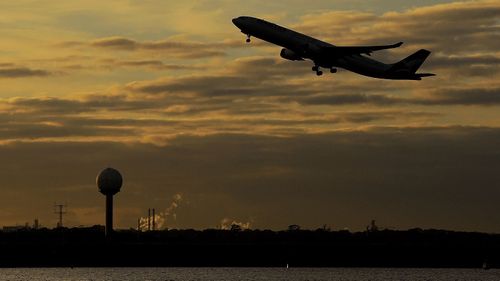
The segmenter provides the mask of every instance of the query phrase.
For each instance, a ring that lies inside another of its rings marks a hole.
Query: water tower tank
[[[100,192],[105,195],[114,195],[120,191],[122,184],[123,180],[121,175],[116,169],[110,168],[106,168],[99,173],[96,179],[96,182]]]

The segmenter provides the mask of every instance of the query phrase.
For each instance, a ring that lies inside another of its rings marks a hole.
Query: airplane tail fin
[[[399,71],[402,70],[407,71],[412,74],[416,74],[415,73],[420,67],[430,54],[431,52],[427,50],[423,49],[422,49],[402,60],[396,63],[392,66],[391,70],[395,71]],[[429,76],[433,76],[434,75],[424,74],[420,74],[421,77]]]

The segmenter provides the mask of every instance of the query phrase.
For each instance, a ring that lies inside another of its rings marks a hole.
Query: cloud
[[[150,94],[187,93],[192,93],[201,96],[211,97],[224,96],[273,96],[305,94],[306,91],[313,90],[308,85],[288,83],[285,79],[287,78],[303,75],[303,64],[291,64],[288,62],[274,58],[262,57],[251,57],[236,60],[227,64],[227,68],[223,71],[218,73],[214,72],[208,75],[189,75],[182,77],[169,78],[152,81],[146,81],[131,83],[127,86],[128,90],[139,93]]]
[[[219,104],[209,105],[204,104],[181,107],[174,105],[167,107],[167,110],[159,110],[157,101],[143,102],[139,104],[123,99],[108,103],[102,102],[95,104],[94,100],[61,100],[52,98],[46,99],[14,100],[7,104],[10,108],[5,109],[0,118],[4,125],[0,132],[0,141],[29,140],[45,141],[49,139],[56,141],[64,141],[77,138],[109,140],[118,139],[127,142],[144,142],[164,145],[170,137],[195,132],[201,135],[217,134],[226,132],[277,135],[283,136],[317,130],[330,130],[339,124],[356,124],[395,120],[417,120],[433,118],[439,116],[431,112],[387,110],[358,112],[348,111],[326,114],[291,111],[276,105],[264,107],[255,104],[255,109],[248,109],[249,104],[243,103],[234,105],[228,102],[224,107]],[[128,114],[135,112],[140,118],[123,117],[124,111]],[[146,113],[149,117],[145,118]]]
[[[58,44],[59,46],[68,48],[81,47],[92,47],[105,50],[111,50],[126,51],[130,52],[135,51],[168,53],[170,59],[174,58],[183,59],[195,59],[226,56],[225,48],[230,48],[241,47],[245,45],[240,42],[237,43],[233,40],[225,40],[221,42],[213,43],[189,41],[182,39],[169,39],[154,41],[139,41],[125,37],[115,36],[96,39],[89,42],[81,41],[65,41]]]
[[[130,61],[110,61],[112,65],[114,65],[120,67],[146,67],[154,69],[165,70],[174,70],[199,69],[199,67],[192,66],[186,65],[170,64],[166,64],[161,61],[157,60],[132,60]]]
[[[336,105],[359,104],[389,105],[399,104],[403,103],[408,102],[407,100],[400,98],[383,95],[373,94],[334,94],[332,95],[316,95],[303,98],[298,98],[297,101],[302,104],[311,105]]]
[[[244,50],[239,48],[248,47],[239,40],[231,38],[215,42],[186,40],[189,35],[179,35],[160,40],[144,40],[122,35],[85,40],[64,42],[68,49],[89,52],[107,56],[72,63],[68,69],[103,69],[120,70],[139,81],[129,84],[126,90],[137,94],[175,97],[195,95],[201,103],[201,98],[218,98],[222,108],[227,105],[226,97],[258,96],[267,103],[271,97],[279,97],[286,101],[287,97],[304,96],[296,99],[302,105],[319,105],[322,99],[330,106],[337,105],[367,104],[381,106],[411,104],[420,104],[415,94],[428,96],[424,91],[431,92],[438,87],[451,88],[470,87],[471,81],[477,82],[481,79],[484,88],[491,88],[499,69],[496,36],[498,28],[495,17],[499,8],[495,1],[476,1],[441,4],[381,14],[352,11],[328,11],[305,15],[290,27],[339,45],[362,44],[379,44],[404,40],[407,44],[400,49],[375,54],[376,58],[388,62],[394,62],[422,47],[429,48],[433,53],[423,66],[422,71],[435,72],[439,75],[420,82],[381,81],[358,76],[344,71],[316,79],[310,70],[311,62],[287,62],[278,57],[279,47],[267,48],[258,48],[253,44]],[[182,76],[170,76],[163,78],[143,73],[128,73],[139,69],[182,71]],[[194,65],[191,59],[210,58],[210,62]],[[234,55],[241,59],[231,61]],[[251,53],[252,57],[241,57]]]
[[[374,56],[383,62],[394,63],[414,52],[420,48],[424,48],[432,51],[432,56],[422,65],[422,72],[436,72],[438,76],[428,80],[439,80],[440,86],[444,82],[441,78],[448,79],[447,83],[459,83],[455,78],[466,79],[494,79],[500,68],[497,53],[500,48],[500,42],[496,39],[500,30],[498,23],[498,15],[500,11],[500,4],[496,1],[465,1],[418,7],[401,11],[386,12],[379,15],[374,13],[354,11],[329,11],[305,15],[292,27],[307,34],[312,35],[337,45],[363,45],[386,44],[404,41],[404,45],[400,48],[389,51],[377,52]]]
[[[498,92],[498,85],[493,81],[485,81],[467,86],[454,83],[447,84],[442,82],[440,87],[435,88],[432,82],[428,84],[422,83],[424,87],[413,87],[413,82],[403,85],[397,81],[372,80],[359,82],[360,78],[343,80],[336,79],[335,84],[331,85],[328,81],[299,80],[305,65],[292,63],[273,58],[254,57],[236,60],[229,65],[225,72],[209,75],[195,75],[149,81],[136,82],[127,85],[127,89],[135,93],[157,96],[194,95],[200,98],[204,97],[219,98],[252,97],[264,100],[274,98],[282,102],[297,102],[303,105],[326,105],[337,106],[359,104],[367,104],[379,106],[410,105],[493,105],[498,104],[496,97]],[[497,62],[489,57],[480,57],[471,56],[458,59],[442,59],[437,61],[436,65],[453,68],[456,63],[464,64],[490,65],[498,69]],[[406,90],[413,95],[402,94]]]
[[[5,101],[4,104],[10,112],[17,113],[25,113],[51,115],[58,115],[82,113],[94,113],[99,110],[104,111],[118,111],[151,109],[151,108],[159,105],[153,101],[134,99],[130,99],[127,95],[100,93],[102,94],[92,94],[70,98],[46,97],[16,98],[12,98]]]
[[[426,99],[415,100],[416,103],[433,105],[473,105],[496,106],[500,105],[500,86],[495,88],[456,88],[437,90],[430,98]]]
[[[44,65],[54,64],[58,67],[60,71],[66,73],[71,72],[76,74],[76,70],[81,72],[87,70],[94,72],[103,70],[110,71],[118,71],[122,70],[131,71],[137,70],[164,71],[187,71],[205,70],[207,69],[206,65],[200,65],[181,63],[173,63],[166,60],[158,59],[151,57],[143,58],[139,56],[138,58],[132,57],[127,59],[122,57],[115,58],[112,54],[106,57],[94,56],[86,56],[72,55],[72,56],[37,59],[30,60],[31,62]],[[0,69],[2,66],[0,63]]]
[[[357,44],[406,41],[413,46],[417,44],[432,50],[446,53],[465,54],[469,52],[480,52],[485,51],[494,52],[498,51],[499,43],[494,38],[499,29],[497,16],[500,11],[500,6],[497,1],[466,1],[419,7],[399,12],[387,12],[381,15],[377,15],[370,13],[352,11],[348,12],[329,11],[322,14],[312,14],[303,16],[301,22],[294,26],[299,29],[306,32],[331,39],[339,45],[356,43]],[[326,28],[316,28],[322,25]]]
[[[409,83],[404,85],[393,81],[369,80],[360,82],[361,78],[340,79],[334,76],[329,79],[304,79],[302,75],[304,64],[298,64],[268,57],[249,57],[232,61],[222,70],[208,74],[193,74],[148,81],[139,81],[98,93],[65,97],[47,97],[11,98],[0,102],[3,114],[1,118],[7,123],[0,137],[1,141],[28,140],[65,140],[83,138],[91,140],[111,140],[115,138],[125,142],[137,141],[162,145],[169,142],[170,138],[184,134],[208,135],[226,133],[248,133],[275,136],[288,136],[298,134],[323,132],[368,125],[382,125],[425,124],[430,121],[446,125],[446,112],[440,114],[417,107],[470,105],[491,106],[498,105],[498,86],[493,83],[470,83],[467,87],[445,85],[435,89],[433,84],[416,87]],[[159,65],[156,61],[122,61],[108,60],[109,64]]]
[[[448,56],[440,55],[433,56],[433,59],[429,61],[429,64],[436,67],[453,67],[467,65],[477,65],[500,66],[500,57],[494,55],[490,55],[486,54],[484,55],[466,55],[460,56],[452,55]]]
[[[444,88],[436,90],[430,90],[419,96],[407,97],[400,97],[387,95],[371,94],[346,94],[316,95],[312,96],[295,98],[291,99],[305,105],[334,105],[338,106],[343,105],[364,104],[368,104],[380,106],[409,105],[469,105],[496,106],[500,104],[500,88],[496,87],[486,88],[479,87],[477,88]]]
[[[216,227],[222,218],[252,219],[252,228],[283,228],[294,223],[310,229],[329,223],[335,228],[362,229],[372,219],[400,228],[427,227],[491,231],[500,231],[495,216],[500,210],[495,199],[500,194],[494,183],[499,181],[499,128],[485,125],[497,126],[499,100],[498,1],[459,2],[383,13],[331,10],[331,0],[310,6],[306,15],[301,4],[293,5],[297,12],[279,14],[276,23],[295,21],[290,27],[339,45],[378,44],[406,41],[402,48],[374,54],[376,59],[392,63],[423,47],[434,52],[421,69],[439,75],[419,82],[377,80],[340,70],[338,74],[315,77],[310,62],[290,62],[279,58],[279,47],[256,40],[250,45],[243,44],[244,37],[232,26],[222,3],[205,17],[205,4],[197,5],[197,21],[209,25],[193,24],[192,17],[185,17],[193,5],[181,3],[184,13],[169,7],[174,17],[166,17],[153,0],[145,6],[144,1],[135,1],[132,7],[103,2],[106,8],[93,15],[96,3],[87,3],[83,12],[76,12],[73,3],[49,12],[67,14],[60,21],[64,27],[47,26],[48,15],[34,19],[28,11],[8,20],[8,48],[1,51],[0,77],[47,77],[28,84],[22,79],[3,79],[3,97],[0,101],[0,156],[11,160],[0,163],[0,186],[6,186],[0,197],[2,221],[8,224],[38,216],[45,226],[55,219],[47,210],[55,200],[66,200],[74,217],[73,223],[102,224],[102,197],[97,193],[94,181],[96,173],[103,167],[114,166],[125,174],[125,185],[117,200],[116,222],[119,227],[135,227],[138,218],[161,197],[180,192],[185,196],[182,211],[177,214],[176,227]],[[171,21],[181,18],[184,26],[168,30],[157,26],[161,18]],[[282,11],[283,3],[269,2],[275,11]],[[156,14],[143,25],[145,10]],[[88,26],[88,19],[104,19]],[[53,42],[67,39],[55,49]],[[27,28],[37,31],[32,34],[24,33]]]
[[[302,65],[267,57],[253,57],[236,60],[228,64],[225,70],[208,75],[187,75],[150,81],[140,81],[99,93],[66,97],[47,97],[11,98],[0,102],[3,113],[0,117],[7,123],[0,137],[1,141],[28,140],[65,140],[83,138],[91,140],[111,140],[115,138],[125,142],[137,141],[162,145],[169,142],[170,138],[184,134],[208,135],[226,133],[248,133],[275,136],[288,136],[298,134],[323,132],[368,125],[383,125],[424,124],[446,120],[446,113],[441,114],[415,107],[471,105],[491,106],[498,105],[498,86],[492,85],[471,84],[466,88],[446,86],[434,89],[432,85],[414,89],[410,86],[407,93],[400,91],[405,89],[393,86],[392,81],[371,80],[359,83],[360,78],[339,80],[333,84],[320,80],[304,80],[300,74]]]
[[[45,77],[54,74],[46,70],[36,69],[32,69],[25,67],[0,67],[0,78],[13,78],[34,77]]]
[[[347,130],[318,134],[298,134],[286,137],[245,134],[219,134],[204,136],[184,135],[170,139],[168,145],[160,146],[135,142],[124,144],[117,142],[14,142],[0,146],[0,153],[7,159],[16,159],[15,166],[10,162],[0,163],[0,185],[9,187],[0,199],[4,211],[28,217],[38,214],[42,224],[47,225],[54,217],[44,210],[51,207],[55,198],[64,198],[71,209],[80,214],[87,210],[94,215],[85,220],[86,224],[102,223],[102,217],[91,208],[103,205],[94,183],[95,176],[101,168],[110,165],[120,170],[126,179],[116,202],[118,210],[127,208],[139,211],[133,213],[116,211],[117,227],[135,227],[142,210],[147,210],[155,200],[181,191],[187,200],[177,216],[178,228],[203,228],[216,226],[223,217],[254,218],[252,228],[283,229],[292,222],[307,228],[315,228],[326,223],[332,224],[334,229],[344,228],[361,229],[373,218],[398,228],[427,227],[488,231],[499,231],[494,216],[483,216],[500,212],[496,199],[500,194],[494,183],[499,181],[500,161],[498,155],[500,132],[499,128],[448,126],[444,127],[374,127],[363,130]],[[22,210],[18,209],[19,204],[30,206]],[[80,187],[67,190],[71,185]]]
[[[113,48],[119,49],[132,50],[138,48],[139,44],[139,43],[133,40],[125,38],[119,37],[112,37],[110,38],[104,38],[95,40],[90,43],[91,45],[96,47]]]

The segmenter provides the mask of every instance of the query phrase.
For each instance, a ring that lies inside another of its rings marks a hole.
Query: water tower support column
[[[106,195],[106,224],[105,233],[106,237],[108,237],[112,234],[113,230],[113,195]]]

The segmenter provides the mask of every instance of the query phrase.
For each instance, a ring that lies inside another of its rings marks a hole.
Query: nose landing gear
[[[250,43],[251,41],[251,36],[252,35],[248,34],[247,35],[246,43]]]

